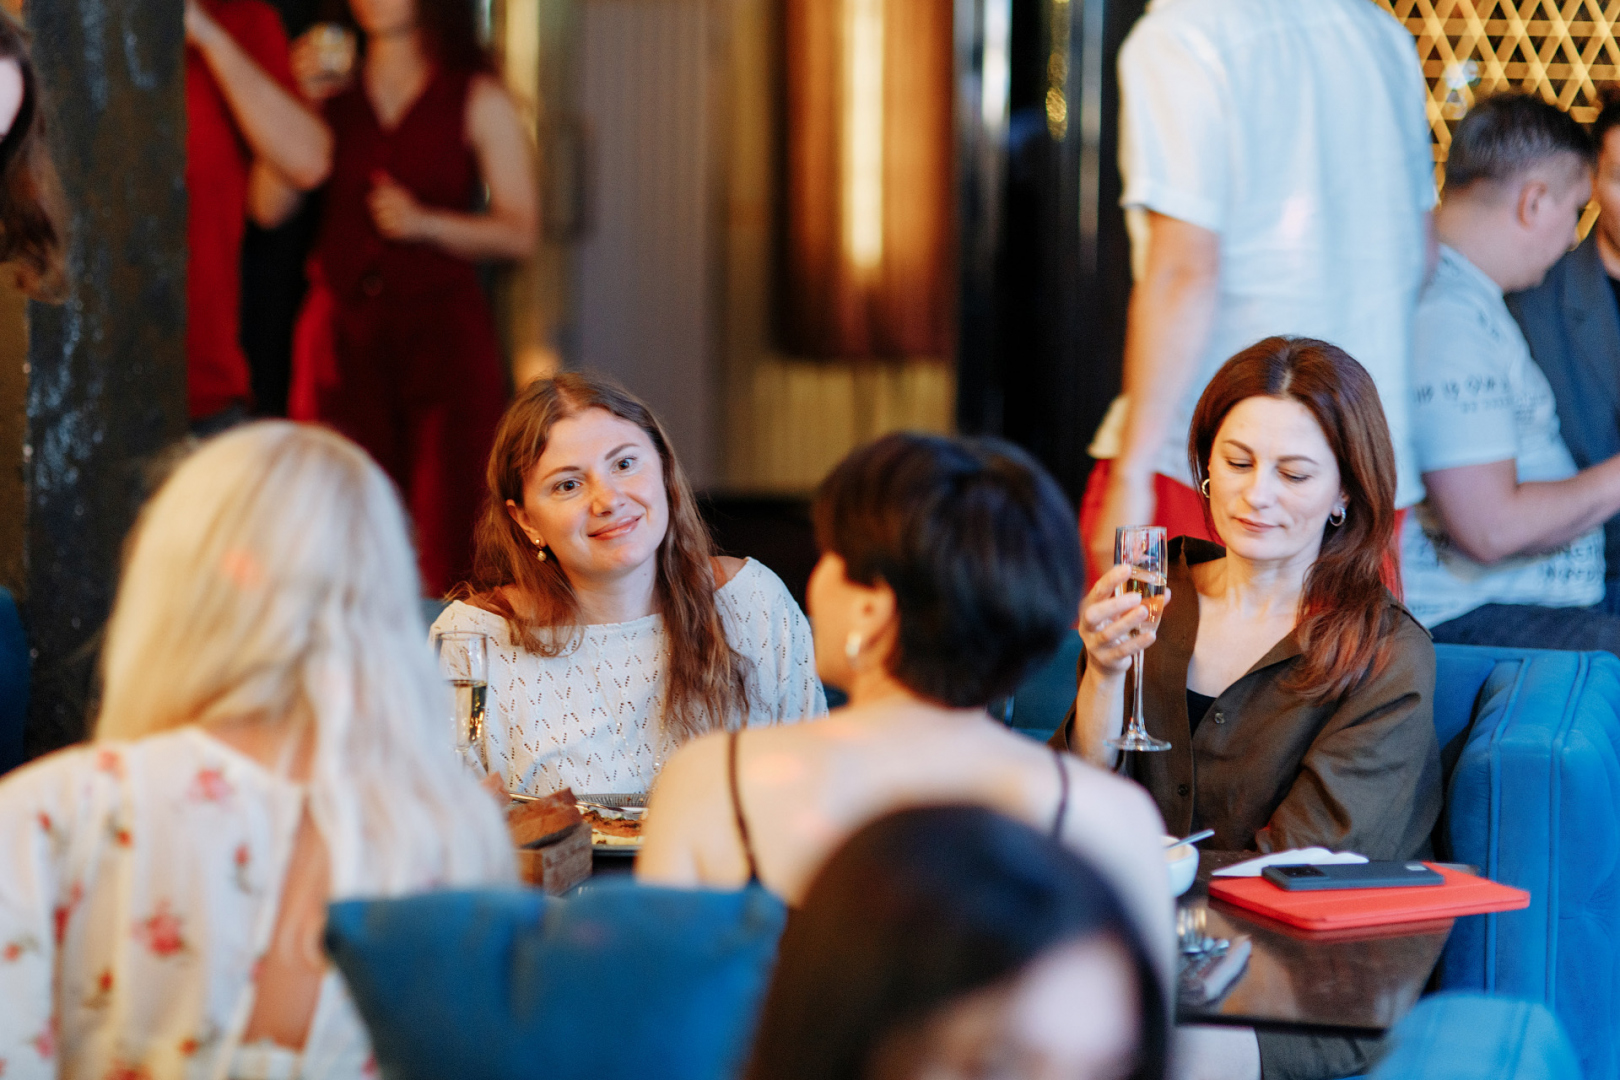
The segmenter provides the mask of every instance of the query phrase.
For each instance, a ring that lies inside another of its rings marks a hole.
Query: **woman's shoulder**
[[[60,749],[40,757],[8,773],[0,782],[0,807],[18,798],[31,798],[47,792],[58,791],[80,777],[94,772],[97,754],[106,752],[107,747],[84,743]]]
[[[431,632],[436,633],[463,631],[480,631],[488,634],[502,645],[508,641],[507,622],[504,616],[467,600],[453,600],[445,607],[431,625]]]
[[[1389,636],[1393,650],[1425,662],[1431,669],[1434,665],[1435,649],[1431,634],[1400,600],[1391,595],[1387,599]]]
[[[1388,659],[1396,663],[1385,662],[1385,668],[1400,665],[1401,669],[1412,669],[1434,675],[1434,639],[1412,613],[1395,597],[1389,596],[1387,603],[1388,618],[1385,622],[1388,641]]]
[[[797,605],[781,578],[757,559],[750,558],[743,560],[721,556],[730,572],[716,590],[715,597],[747,610],[755,609],[776,610],[786,603],[797,609]]]

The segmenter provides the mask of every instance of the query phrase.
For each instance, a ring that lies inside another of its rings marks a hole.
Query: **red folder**
[[[1294,892],[1282,889],[1263,878],[1212,878],[1209,889],[1211,897],[1295,927],[1316,931],[1343,929],[1433,920],[1481,913],[1523,909],[1530,904],[1529,892],[1432,864],[1427,864],[1445,878],[1442,885],[1387,888],[1345,889]]]

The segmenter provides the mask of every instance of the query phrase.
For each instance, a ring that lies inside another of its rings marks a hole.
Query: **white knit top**
[[[578,648],[547,658],[512,645],[502,616],[456,601],[434,622],[434,630],[484,631],[489,637],[489,683],[485,747],[491,767],[503,770],[509,790],[542,795],[567,785],[577,794],[643,793],[678,743],[663,723],[669,645],[661,614],[622,623],[584,626]],[[758,726],[821,716],[827,711],[824,691],[816,675],[810,625],[780,579],[757,560],[750,560],[714,594],[730,645],[748,662],[749,725]]]

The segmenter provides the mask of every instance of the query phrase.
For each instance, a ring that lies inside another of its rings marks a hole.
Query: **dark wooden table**
[[[1430,980],[1452,926],[1452,919],[1323,934],[1299,930],[1207,897],[1211,872],[1251,857],[1255,853],[1201,852],[1198,880],[1179,903],[1208,905],[1206,934],[1220,939],[1249,935],[1253,949],[1245,972],[1220,1000],[1207,1006],[1177,1007],[1177,1023],[1247,1026],[1265,1030],[1326,1034],[1380,1035],[1408,1013]]]

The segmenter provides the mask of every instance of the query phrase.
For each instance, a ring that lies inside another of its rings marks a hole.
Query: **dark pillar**
[[[70,296],[61,306],[29,305],[26,472],[28,486],[27,587],[24,614],[35,662],[28,748],[34,755],[84,737],[91,703],[95,655],[113,594],[121,545],[140,503],[153,457],[186,432],[185,326],[186,218],[182,0],[30,0],[25,11],[50,112],[53,151],[71,209]]]
[[[963,432],[1002,435],[1030,449],[1078,501],[1091,463],[1085,449],[1120,384],[1125,313],[1130,288],[1129,247],[1118,199],[1116,57],[1124,37],[1144,9],[1144,0],[971,0],[956,6],[963,19],[958,27],[960,232],[962,277],[958,361],[958,425]],[[1005,72],[1005,119],[999,121],[984,110],[986,71]],[[1004,42],[992,42],[992,26],[1004,27]],[[1005,59],[986,64],[994,45]]]

